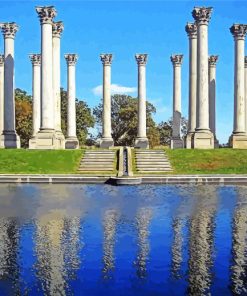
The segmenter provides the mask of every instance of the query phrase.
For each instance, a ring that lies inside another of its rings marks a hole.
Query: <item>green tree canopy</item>
[[[135,139],[137,135],[137,127],[138,119],[137,114],[138,100],[130,96],[124,95],[119,95],[117,94],[112,96],[112,106],[111,110],[112,128],[112,135],[115,145],[124,145],[133,146]],[[155,145],[159,144],[159,137],[157,128],[152,116],[156,111],[155,107],[151,103],[147,102],[147,135],[149,139],[151,147]],[[103,107],[102,102],[92,110],[95,116],[97,125],[100,130],[98,137],[101,137],[102,119],[102,115]]]
[[[76,122],[77,136],[80,143],[80,145],[85,145],[91,142],[90,140],[92,136],[89,132],[89,128],[93,128],[95,123],[95,120],[92,114],[91,110],[88,106],[87,103],[76,98]],[[61,120],[62,130],[65,136],[66,136],[67,132],[67,91],[65,91],[62,87],[61,90]]]
[[[17,133],[20,137],[21,141],[21,147],[26,148],[28,147],[29,141],[32,135],[32,97],[25,91],[18,88],[16,89],[15,90],[15,102],[16,124],[16,129]]]

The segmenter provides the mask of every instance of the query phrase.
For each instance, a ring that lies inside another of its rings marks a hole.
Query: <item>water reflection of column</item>
[[[182,251],[183,243],[182,230],[184,225],[183,224],[183,219],[179,218],[176,218],[174,221],[172,226],[174,234],[172,248],[172,268],[171,266],[172,275],[176,278],[180,278],[181,276],[181,270],[180,272],[182,261],[183,263]]]
[[[103,268],[102,272],[105,279],[107,279],[111,278],[111,274],[110,273],[114,270],[115,266],[114,249],[115,243],[116,227],[119,216],[117,211],[114,209],[109,209],[111,210],[106,210],[104,216],[104,232],[103,253]]]
[[[37,222],[36,248],[38,264],[37,262],[37,275],[41,282],[42,287],[46,295],[65,295],[66,283],[64,279],[65,278],[64,271],[64,256],[63,249],[61,243],[64,227],[64,220],[62,215],[54,215],[54,213],[48,216],[42,216]]]
[[[195,208],[191,218],[190,227],[189,257],[189,286],[188,290],[190,295],[203,295],[208,293],[211,283],[212,279],[211,268],[213,263],[212,260],[213,243],[214,233],[214,217],[216,208],[217,198],[215,190],[215,187],[211,186],[200,186],[197,191],[198,199],[198,204]]]
[[[4,280],[6,283],[6,288],[9,280],[9,291],[15,295],[19,295],[20,291],[19,290],[19,273],[17,261],[18,244],[19,238],[18,227],[16,221],[12,219],[8,218],[1,218],[0,221],[0,280]]]
[[[232,261],[231,272],[232,290],[234,295],[247,295],[247,288],[246,284],[247,278],[247,243],[246,245],[247,239],[247,207],[246,188],[238,188],[239,196],[239,202],[234,214],[233,221],[232,232],[233,230],[232,239],[232,253],[233,259]]]
[[[69,279],[75,279],[76,277],[75,273],[79,268],[80,264],[80,260],[79,253],[81,247],[80,236],[80,218],[78,217],[72,217],[74,218],[65,219],[64,225],[64,229],[66,241],[63,242],[64,250],[64,260],[66,263],[66,268]]]
[[[137,214],[136,221],[136,225],[138,233],[138,252],[135,264],[137,269],[137,276],[140,278],[144,278],[147,276],[147,272],[146,267],[150,249],[149,240],[149,227],[152,217],[152,210],[149,208],[140,208],[140,209]]]

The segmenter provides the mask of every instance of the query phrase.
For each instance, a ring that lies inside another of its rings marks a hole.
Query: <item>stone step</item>
[[[112,172],[113,171],[112,167],[111,169],[107,168],[79,168],[78,171],[87,171],[91,172],[92,171],[96,172],[99,171],[103,171]]]
[[[112,160],[102,159],[97,159],[93,158],[95,159],[83,159],[79,162],[82,163],[100,163],[102,164],[107,163],[105,164],[109,163],[113,163],[113,162]]]
[[[97,163],[89,164],[83,164],[85,163],[81,164],[80,165],[81,168],[82,166],[85,167],[100,167],[104,168],[105,167],[109,168],[113,168],[113,164],[101,164]]]
[[[115,154],[115,152],[113,151],[85,151],[84,155],[85,154],[107,154],[105,155],[110,154]]]
[[[135,150],[135,153],[144,153],[148,154],[159,153],[166,153],[162,150]]]
[[[169,166],[170,168],[170,164],[169,163],[163,164],[146,164],[141,163],[137,164],[137,167],[165,167]]]
[[[165,168],[167,169],[161,168],[157,168],[153,169],[155,168],[139,169],[137,167],[137,171],[140,172],[154,172],[159,171],[160,172],[165,171],[163,172],[167,171],[171,171],[173,169],[169,168]]]
[[[145,159],[135,159],[136,162],[141,162],[145,163],[150,162],[157,163],[170,162],[168,160],[161,158],[163,159],[152,159],[149,158]]]

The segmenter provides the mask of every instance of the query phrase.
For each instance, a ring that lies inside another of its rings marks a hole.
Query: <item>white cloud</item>
[[[134,93],[138,90],[137,89],[136,87],[127,87],[116,84],[112,84],[111,87],[111,94],[121,94]],[[102,85],[100,85],[93,88],[92,91],[96,96],[101,96],[103,90]]]

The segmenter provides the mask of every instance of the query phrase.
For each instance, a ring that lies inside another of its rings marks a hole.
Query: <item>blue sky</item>
[[[194,6],[213,6],[213,11],[209,29],[209,54],[219,54],[219,60],[217,66],[217,106],[217,136],[221,143],[226,143],[232,131],[233,121],[233,107],[234,47],[233,38],[229,31],[229,27],[234,23],[247,23],[247,1],[122,1],[0,1],[0,22],[14,21],[21,27],[16,36],[15,51],[15,71],[16,87],[22,88],[31,94],[32,76],[32,70],[28,53],[40,53],[40,25],[34,6],[41,5],[54,5],[57,10],[56,21],[60,20],[64,22],[65,29],[61,41],[61,84],[66,89],[66,66],[63,54],[68,53],[77,53],[79,57],[76,70],[76,89],[77,97],[86,101],[91,108],[100,102],[101,95],[97,88],[102,82],[102,65],[99,57],[100,53],[113,53],[114,57],[112,65],[112,82],[115,92],[122,91],[136,97],[137,77],[137,67],[134,57],[135,53],[148,53],[147,76],[147,98],[158,109],[155,118],[156,122],[169,119],[172,114],[172,65],[170,61],[170,55],[174,53],[180,53],[184,54],[182,69],[182,113],[186,118],[188,113],[188,39],[184,28],[186,23],[193,20],[191,13]],[[0,38],[0,52],[3,52],[3,39]]]

